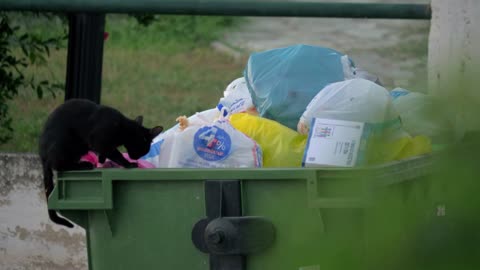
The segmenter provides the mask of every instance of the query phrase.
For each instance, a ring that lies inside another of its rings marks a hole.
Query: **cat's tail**
[[[54,184],[53,177],[53,173],[52,169],[47,166],[44,165],[43,169],[44,179],[44,183],[46,195],[47,202],[50,195],[53,190]],[[56,211],[52,210],[48,210],[48,214],[51,221],[59,225],[61,225],[65,226],[69,228],[73,228],[74,226],[72,223],[65,219],[59,216],[58,215]]]

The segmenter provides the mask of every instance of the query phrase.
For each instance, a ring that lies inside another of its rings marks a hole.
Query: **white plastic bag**
[[[191,116],[187,118],[188,124],[189,125],[194,125],[211,124],[218,120],[221,114],[221,112],[217,109],[213,108],[213,109],[206,110],[201,112],[198,112]],[[180,126],[178,123],[174,128],[177,131]]]
[[[371,81],[363,79],[354,79],[346,81],[331,84],[324,88],[311,102],[302,116],[299,122],[298,127],[299,132],[305,134],[309,132],[311,123],[313,118],[359,122],[364,124],[359,151],[364,153],[359,157],[358,164],[378,164],[395,160],[402,156],[402,152],[406,145],[412,141],[412,137],[402,128],[400,117],[393,107],[392,101],[389,92],[381,86]],[[332,135],[335,135],[335,128],[331,128]],[[338,145],[345,143],[340,141]]]
[[[224,92],[224,97],[228,97],[229,96],[233,93],[240,89],[240,92],[242,87],[246,87],[246,82],[244,77],[240,77],[232,81],[226,88]],[[246,89],[247,91],[248,93],[248,89]]]
[[[233,128],[227,120],[221,119],[210,125],[191,125],[184,130],[175,134],[170,158],[169,167],[175,168],[179,167],[188,168],[241,168],[262,167],[262,152],[257,143],[242,133]]]
[[[176,129],[172,128],[165,132],[160,134],[153,140],[148,153],[140,159],[145,160],[149,162],[157,168],[166,168],[169,166],[170,156],[172,152],[172,148],[174,136]]]
[[[390,93],[393,101],[392,102],[395,109],[400,115],[404,129],[413,136],[420,135],[424,135],[430,137],[435,142],[448,141],[452,135],[451,130],[453,130],[446,114],[436,103],[433,97],[422,93],[413,92],[400,88],[395,88]]]
[[[179,123],[173,127],[166,131],[158,135],[152,142],[149,152],[144,157],[140,158],[147,161],[152,164],[157,168],[165,168],[169,167],[170,159],[171,159],[174,140],[174,137],[180,132],[181,132]],[[219,117],[220,113],[216,108],[204,111],[198,112],[187,119],[189,126],[194,125],[198,126],[212,124]]]
[[[253,110],[254,108],[253,102],[244,77],[242,77],[235,80],[229,84],[224,92],[224,97],[220,99],[218,106],[217,105],[218,110],[226,109],[224,115],[245,112]]]
[[[383,86],[379,78],[375,75],[368,72],[367,71],[353,65],[351,59],[346,55],[345,55],[341,57],[342,68],[343,66],[344,78],[346,80],[357,79],[359,78],[368,80],[374,82],[379,85]]]
[[[309,134],[310,125],[313,118],[317,118],[361,122],[373,124],[381,124],[391,120],[395,120],[398,116],[393,109],[388,91],[381,86],[371,81],[363,79],[353,79],[345,81],[330,84],[320,91],[309,104],[301,117],[297,127],[298,132],[305,134]]]

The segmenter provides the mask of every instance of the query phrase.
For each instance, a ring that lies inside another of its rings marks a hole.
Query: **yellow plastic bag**
[[[431,141],[428,137],[421,135],[420,135],[409,139],[408,141],[399,153],[395,156],[395,160],[400,160],[429,153],[433,152],[432,151],[432,148]]]
[[[407,136],[399,138],[391,142],[387,143],[378,143],[378,142],[369,149],[370,153],[369,165],[375,165],[394,161],[398,161],[409,158],[426,154],[432,152],[432,148],[431,141],[428,137],[420,135],[413,137]]]
[[[264,167],[301,167],[307,140],[307,135],[303,135],[289,128],[284,126],[277,122],[264,118],[245,113],[240,113],[231,115],[230,122],[233,127],[242,132],[253,139],[261,146],[263,154],[263,163]]]

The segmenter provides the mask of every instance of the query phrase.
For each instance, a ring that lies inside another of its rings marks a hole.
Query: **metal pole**
[[[66,79],[65,100],[76,98],[82,98],[91,100],[100,104],[101,90],[102,64],[103,62],[103,37],[105,22],[105,14],[73,14],[69,16],[69,29]]]
[[[185,15],[215,15],[238,16],[262,16],[285,17],[327,17],[350,18],[393,19],[431,19],[430,4],[393,4],[371,3],[332,3],[310,2],[274,2],[230,0],[113,0],[84,0],[80,1],[62,0],[38,0],[34,1],[28,0],[0,0],[0,10],[20,10],[66,12],[131,13],[151,13]]]

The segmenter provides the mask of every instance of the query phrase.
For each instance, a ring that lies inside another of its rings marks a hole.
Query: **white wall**
[[[467,130],[480,129],[479,113],[480,95],[480,0],[432,0],[432,7],[433,15],[429,40],[429,90],[431,94],[446,98],[447,102],[445,106],[452,110],[452,119],[454,119],[456,132],[459,137]]]
[[[0,270],[86,270],[88,267],[85,240],[85,233],[83,229],[78,227],[67,229],[50,222],[48,218],[45,196],[43,190],[43,183],[40,163],[38,157],[32,154],[10,154],[0,153]]]

